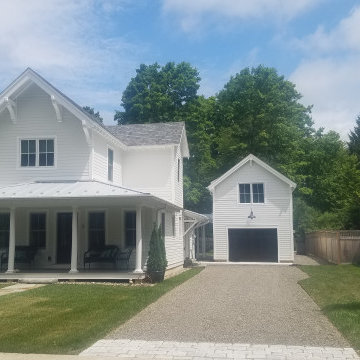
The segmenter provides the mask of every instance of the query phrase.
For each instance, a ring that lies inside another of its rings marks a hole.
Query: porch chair
[[[23,263],[32,264],[36,255],[38,248],[34,246],[16,246],[15,249],[15,264],[18,263]],[[7,264],[8,262],[8,253],[9,249],[7,247],[6,251],[1,254],[0,261],[0,268],[1,272],[3,270],[3,266]]]
[[[117,259],[119,251],[119,250],[118,246],[114,245],[105,245],[103,248],[99,249],[91,249],[85,252],[83,262],[84,266],[84,270],[87,263],[90,270],[90,264],[93,263],[113,263],[114,267],[116,267]]]
[[[126,270],[129,270],[129,262],[131,255],[133,249],[132,248],[128,248],[123,251],[120,251],[118,255],[118,262],[121,263],[125,263],[126,265]]]

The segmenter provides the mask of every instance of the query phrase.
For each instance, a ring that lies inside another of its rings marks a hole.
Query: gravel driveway
[[[321,312],[315,303],[296,282],[307,277],[301,270],[293,266],[212,265],[190,280],[165,295],[108,336],[107,339],[157,340],[206,342],[269,344],[345,347],[350,345],[347,342]]]

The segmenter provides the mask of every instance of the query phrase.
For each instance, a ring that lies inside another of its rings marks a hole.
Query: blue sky
[[[210,96],[221,90],[230,77],[245,67],[262,64],[276,68],[281,75],[295,83],[305,105],[313,105],[313,117],[316,127],[322,126],[340,132],[344,139],[355,124],[355,118],[360,112],[360,0],[346,0],[131,0],[13,0],[2,2],[0,17],[0,89],[4,88],[27,67],[31,67],[81,105],[90,105],[100,112],[108,124],[112,123],[114,110],[120,108],[121,94],[141,63],[145,64],[188,61],[199,70],[202,79],[200,93]]]

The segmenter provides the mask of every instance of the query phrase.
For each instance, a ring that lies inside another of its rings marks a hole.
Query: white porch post
[[[15,269],[14,270],[15,256],[15,208],[11,208],[10,211],[10,220],[9,243],[8,264],[8,268],[7,273],[14,273]]]
[[[200,256],[200,237],[199,228],[196,228],[195,233],[196,238],[195,236],[196,246],[196,259],[198,260]]]
[[[78,272],[77,265],[78,245],[78,212],[76,207],[73,207],[72,214],[72,238],[71,259],[71,266],[70,273],[74,273]]]
[[[143,272],[142,267],[142,218],[141,213],[142,209],[139,205],[136,209],[136,267],[134,272],[138,273],[142,273]]]

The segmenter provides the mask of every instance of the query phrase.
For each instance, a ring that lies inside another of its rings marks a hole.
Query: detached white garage
[[[290,262],[294,260],[292,191],[296,188],[296,184],[280,173],[253,155],[249,155],[223,175],[211,183],[208,188],[213,197],[213,225],[214,247],[214,261],[245,262]]]

